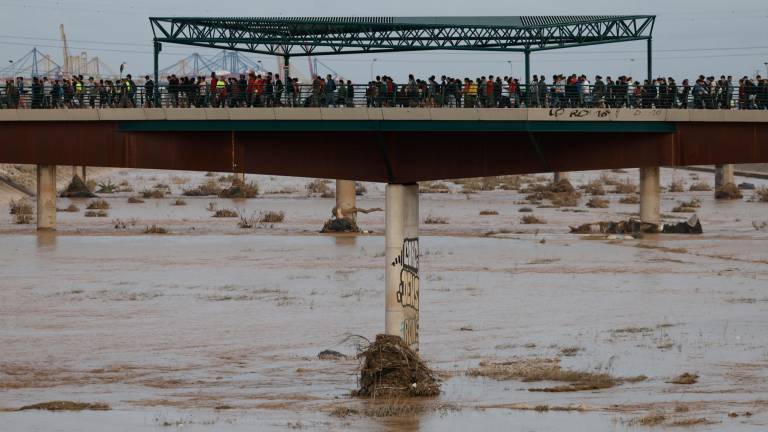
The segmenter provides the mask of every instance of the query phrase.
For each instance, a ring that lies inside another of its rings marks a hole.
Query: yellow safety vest
[[[218,80],[216,85],[217,89],[221,90],[225,88],[226,84],[223,80]]]
[[[77,93],[82,92],[82,83],[78,81],[76,84],[76,91],[79,92]]]

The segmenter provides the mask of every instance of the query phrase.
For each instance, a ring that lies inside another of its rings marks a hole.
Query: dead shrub
[[[149,190],[144,190],[140,192],[143,199],[161,199],[165,198],[165,194],[166,195],[164,191],[159,189]]]
[[[656,412],[655,413],[651,413],[644,416],[635,418],[629,421],[628,424],[630,426],[656,426],[663,423],[666,419],[666,416],[660,413]]]
[[[236,211],[229,209],[218,209],[220,210],[215,210],[213,216],[211,217],[223,218],[238,217],[239,215]]]
[[[68,207],[64,208],[57,208],[57,212],[78,212],[81,210],[76,205],[71,203]]]
[[[613,192],[619,194],[632,194],[636,193],[638,188],[636,184],[635,184],[629,180],[623,180],[625,181],[620,181],[615,184],[615,188]]]
[[[680,193],[680,192],[684,192],[685,182],[681,179],[674,179],[670,184],[669,188],[669,192]]]
[[[601,181],[595,180],[590,182],[584,187],[585,193],[595,196],[600,196],[605,195],[605,190]]]
[[[683,385],[691,385],[697,383],[699,378],[698,374],[685,372],[669,381],[666,381],[669,383]]]
[[[30,201],[25,198],[18,199],[20,200],[15,200],[11,199],[9,202],[9,213],[12,215],[33,215],[33,209]]]
[[[259,219],[259,223],[281,223],[285,220],[285,215],[283,211],[269,211],[262,213]]]
[[[634,194],[632,195],[628,195],[624,197],[623,197],[618,201],[622,204],[639,204],[640,200],[639,196]]]
[[[73,411],[94,410],[99,411],[110,410],[110,406],[104,403],[89,403],[66,401],[53,401],[51,402],[46,402],[30,405],[23,406],[17,411],[32,410],[65,411]]]
[[[574,190],[569,191],[571,192],[567,192],[553,193],[545,194],[545,198],[549,198],[552,205],[562,207],[574,207],[578,206],[578,201],[581,196],[581,193]]]
[[[613,186],[618,186],[618,185],[623,182],[616,176],[608,175],[607,173],[603,172],[600,175],[600,176],[598,181],[604,185]]]
[[[486,216],[497,215],[499,214],[498,211],[492,210],[483,210],[479,212],[480,217],[481,216]]]
[[[522,180],[520,176],[516,175],[508,175],[499,177],[500,184],[499,188],[503,190],[519,190],[522,185]]]
[[[533,212],[533,209],[529,207],[521,207],[518,211],[518,212],[525,213],[529,213]]]
[[[167,234],[168,230],[167,229],[157,225],[153,224],[154,225],[148,226],[146,227],[143,232],[145,234]]]
[[[451,191],[447,184],[443,182],[437,181],[432,181],[428,182],[419,182],[419,193],[450,193]]]
[[[711,191],[712,189],[710,185],[706,182],[702,181],[700,181],[696,183],[691,185],[689,189],[691,191]]]
[[[102,199],[95,199],[97,200],[93,200],[88,203],[86,208],[90,210],[105,210],[110,208],[109,204],[106,200]]]
[[[259,188],[257,183],[253,181],[246,183],[239,179],[235,179],[232,183],[230,187],[222,190],[217,195],[222,198],[252,198],[257,196],[259,192]]]
[[[182,194],[186,196],[205,196],[218,195],[222,189],[214,179],[209,179],[195,188],[185,190]]]
[[[548,223],[545,220],[534,215],[526,215],[521,218],[521,223],[524,224],[544,224]]]
[[[605,389],[610,388],[625,382],[636,382],[639,378],[622,379],[614,377],[607,373],[599,372],[576,371],[561,369],[559,358],[550,359],[544,358],[532,358],[498,363],[482,362],[479,368],[468,371],[468,375],[486,377],[498,380],[508,380],[515,379],[525,382],[556,381],[568,383],[567,385],[541,388],[529,388],[528,391],[539,392],[566,392]]]
[[[380,334],[376,336],[376,340],[364,347],[357,357],[361,362],[359,385],[359,389],[353,393],[355,396],[373,398],[424,397],[437,396],[440,392],[440,387],[436,374],[419,358],[418,354],[405,344],[401,338],[397,336]]]
[[[768,186],[761,186],[761,187],[755,190],[755,194],[754,196],[757,201],[762,202],[768,202]]]
[[[675,420],[669,423],[669,426],[674,427],[686,427],[699,425],[712,424],[717,423],[706,418],[690,418],[688,419],[683,419]]]
[[[241,180],[234,174],[229,174],[227,175],[223,175],[218,178],[218,182],[221,183],[232,183],[236,181]]]
[[[89,210],[84,213],[85,218],[86,217],[107,217],[109,213],[105,210]]]
[[[141,198],[132,196],[128,198],[127,202],[131,204],[138,204],[145,203],[145,201]]]
[[[429,215],[424,219],[424,224],[448,224],[448,222],[447,218],[437,216]]]
[[[309,183],[305,187],[309,194],[322,194],[320,195],[331,193],[331,191],[328,185],[328,181],[324,179],[315,179]]]
[[[358,196],[362,196],[367,193],[367,189],[363,183],[361,182],[355,182],[355,195]]]
[[[586,204],[587,207],[592,208],[608,208],[609,206],[609,200],[596,197],[592,197]]]
[[[187,203],[184,199],[180,198],[178,198],[171,204],[174,206],[183,206],[187,205]]]

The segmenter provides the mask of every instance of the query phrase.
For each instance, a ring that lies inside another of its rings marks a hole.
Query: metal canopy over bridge
[[[530,76],[530,52],[611,43],[646,40],[648,45],[648,79],[652,76],[651,57],[651,39],[656,16],[650,15],[614,16],[528,16],[472,17],[216,17],[150,17],[154,39],[155,65],[163,43],[169,43],[282,56],[285,60],[286,68],[290,56],[307,56],[435,50],[484,51],[489,52],[521,52],[525,54],[527,84]]]

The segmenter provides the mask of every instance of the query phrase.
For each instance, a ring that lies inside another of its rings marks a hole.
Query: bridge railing
[[[261,88],[251,91],[236,84],[223,89],[211,89],[210,84],[198,86],[156,86],[152,88],[137,86],[133,91],[123,92],[117,87],[85,88],[79,93],[70,89],[26,86],[20,91],[17,87],[0,86],[0,109],[122,108],[144,107],[185,108],[224,107],[232,108],[247,107],[431,107],[492,108],[579,107],[714,109],[768,109],[768,87],[756,87],[749,91],[737,88],[731,90],[718,88],[712,93],[695,94],[693,87],[681,87],[665,92],[655,86],[655,92],[650,88],[627,86],[575,86],[537,85],[512,87],[504,85],[489,94],[483,91],[464,91],[463,87],[445,86],[424,87],[415,89],[398,85],[394,91],[367,85],[351,85],[339,86],[334,90],[311,85],[299,85],[292,88]]]

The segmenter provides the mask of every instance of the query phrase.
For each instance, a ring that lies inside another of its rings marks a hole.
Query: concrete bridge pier
[[[56,165],[37,165],[37,230],[56,230]]]
[[[352,222],[356,222],[356,197],[355,182],[348,180],[336,180],[336,205],[333,212],[337,219],[346,219]]]
[[[661,193],[660,186],[660,167],[640,167],[640,218],[642,222],[650,223],[658,225],[661,223],[660,208]]]
[[[385,334],[400,336],[413,350],[418,350],[419,318],[419,242],[418,237],[419,215],[419,189],[417,184],[388,184],[386,188],[385,245],[385,284],[386,288],[385,301]]]
[[[721,165],[715,165],[715,191],[720,189],[727,184],[730,183],[735,185],[734,170],[734,164],[725,164]]]

